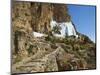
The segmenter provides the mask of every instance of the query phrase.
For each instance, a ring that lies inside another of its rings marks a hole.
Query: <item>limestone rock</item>
[[[59,22],[61,23],[62,22],[70,22],[71,21],[71,17],[68,13],[68,9],[66,5],[62,4],[54,4],[53,7],[53,18],[56,22],[60,23]]]

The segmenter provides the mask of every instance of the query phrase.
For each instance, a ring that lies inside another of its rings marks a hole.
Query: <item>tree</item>
[[[62,27],[55,25],[57,26],[54,26],[52,30],[54,33],[61,34],[60,32],[61,28]]]

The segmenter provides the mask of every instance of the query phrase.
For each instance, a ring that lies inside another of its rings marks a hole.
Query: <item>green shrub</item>
[[[14,64],[21,61],[22,60],[18,55],[14,60],[13,64],[14,62]]]
[[[29,54],[32,53],[33,45],[30,45],[28,49],[28,52]]]
[[[57,26],[54,26],[52,30],[54,33],[61,34],[60,32],[61,28],[62,27],[60,27],[56,25]]]

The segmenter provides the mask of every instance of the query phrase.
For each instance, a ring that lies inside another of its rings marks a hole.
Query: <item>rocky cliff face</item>
[[[53,19],[57,22],[61,22],[59,23],[64,22],[70,22],[71,20],[71,18],[69,14],[68,13],[68,9],[66,5],[62,4],[58,5],[60,4],[54,4],[53,7]]]
[[[27,22],[27,25],[28,26],[28,23],[30,24],[29,26],[31,26],[31,28],[35,31],[45,33],[50,31],[51,30],[50,23],[53,18],[56,22],[67,22],[71,21],[70,15],[68,14],[68,10],[66,5],[61,5],[61,3],[59,7],[59,4],[55,4],[43,3],[37,3],[23,2],[14,2],[13,5],[13,10],[12,17],[14,20],[17,16],[18,20],[24,19],[22,20],[25,20]],[[26,24],[26,22],[24,25],[26,26],[25,24]],[[27,27],[25,28],[30,28],[28,27]]]
[[[12,72],[15,73],[25,73],[42,72],[61,71],[73,70],[88,69],[95,69],[96,67],[96,60],[95,62],[96,56],[95,45],[87,36],[80,34],[79,33],[79,37],[77,39],[72,36],[64,38],[61,38],[53,36],[51,32],[50,21],[53,19],[58,22],[67,22],[71,21],[70,14],[69,16],[66,7],[66,5],[53,4],[45,3],[24,2],[22,2],[14,1],[13,3],[12,10]],[[41,37],[37,38],[32,35],[33,30],[34,31],[42,33],[46,33],[48,35],[45,37]]]
[[[50,22],[52,17],[52,12],[53,14],[52,9],[52,5],[51,4],[41,3],[43,4],[39,3],[31,3],[31,7],[32,21],[32,25],[31,25],[34,31],[45,33],[49,32],[51,30],[50,26]]]
[[[30,3],[26,2],[14,2],[12,8],[13,8],[12,11],[12,37],[13,41],[12,39],[13,47],[13,52],[17,54],[19,54],[19,56],[23,57],[28,55],[27,51],[26,50],[26,46],[25,45],[28,40],[28,38],[29,38],[32,31],[31,24],[32,19],[31,12],[30,11],[31,7]]]

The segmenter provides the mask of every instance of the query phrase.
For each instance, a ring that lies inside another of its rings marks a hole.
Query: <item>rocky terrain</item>
[[[87,36],[77,32],[78,36],[78,38],[75,38],[75,36],[67,36],[64,38],[56,37],[52,35],[52,31],[50,26],[50,22],[52,18],[56,21],[59,22],[67,22],[71,21],[71,17],[68,13],[68,10],[66,5],[58,4],[42,3],[26,2],[22,2],[14,1],[12,5],[12,73],[25,73],[44,72],[63,71],[77,70],[90,69],[95,69],[96,67],[96,46]],[[33,31],[46,34],[48,36],[38,37],[34,37],[36,36],[32,34],[33,32]],[[58,13],[59,12],[61,13]]]

